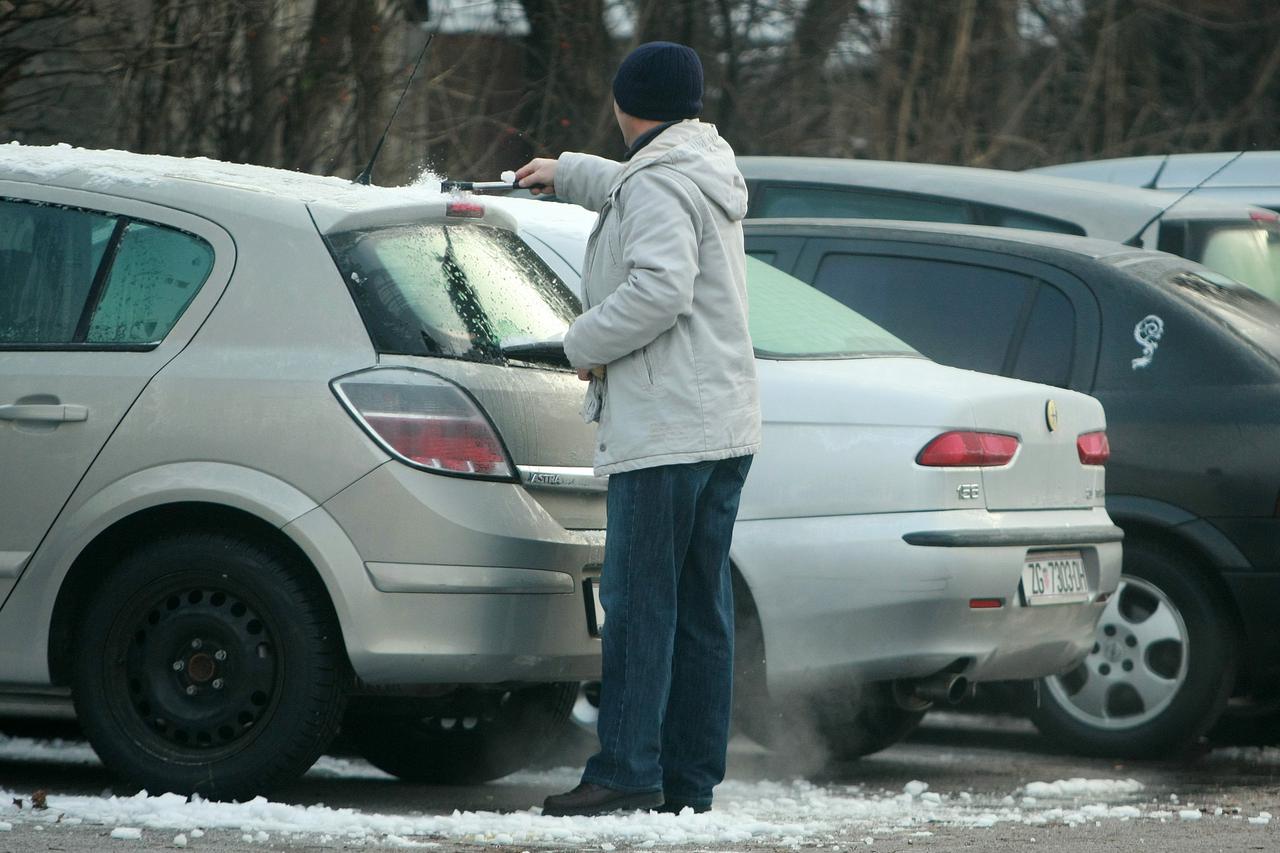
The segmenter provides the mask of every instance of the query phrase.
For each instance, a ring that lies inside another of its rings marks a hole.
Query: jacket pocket
[[[650,350],[650,346],[647,345],[641,349],[641,354],[648,383],[651,387],[655,384],[655,380],[653,368],[651,360]]]

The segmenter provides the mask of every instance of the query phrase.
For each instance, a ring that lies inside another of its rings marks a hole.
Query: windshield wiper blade
[[[550,364],[567,368],[571,366],[565,353],[562,341],[542,341],[536,342],[505,345],[501,347],[502,354],[510,358],[532,362]]]

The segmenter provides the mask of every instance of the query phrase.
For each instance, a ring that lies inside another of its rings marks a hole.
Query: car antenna
[[[1161,218],[1172,208],[1227,168],[1247,152],[1242,150],[1225,163],[1207,175],[1198,183],[1184,192],[1176,199],[1158,212],[1142,225],[1129,240],[1124,241],[1124,245],[1141,248],[1142,244],[1141,239],[1142,235],[1150,226]],[[1163,163],[1160,169],[1163,170]]]
[[[352,182],[363,185],[370,185],[374,165],[379,155],[384,142],[397,115],[403,101],[436,33],[432,32],[428,36],[424,45],[415,63],[410,75],[385,128],[373,151],[370,161],[361,173]]]
[[[1155,172],[1147,183],[1143,185],[1143,188],[1150,189],[1156,189],[1158,185],[1159,180],[1171,159],[1172,154],[1165,154]]]

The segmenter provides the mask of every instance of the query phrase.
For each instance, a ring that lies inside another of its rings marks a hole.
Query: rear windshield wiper
[[[571,367],[564,350],[563,341],[542,341],[505,345],[500,348],[503,355],[511,359],[554,365],[566,368]]]

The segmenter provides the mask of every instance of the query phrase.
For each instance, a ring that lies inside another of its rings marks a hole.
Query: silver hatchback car
[[[13,145],[0,147],[0,680],[0,701],[24,710],[74,701],[74,712],[106,765],[147,789],[239,798],[274,786],[306,770],[340,727],[376,765],[405,778],[439,783],[500,777],[526,763],[571,709],[578,681],[599,675],[598,614],[592,594],[603,552],[604,481],[591,476],[592,431],[577,414],[581,383],[537,342],[562,336],[577,309],[575,297],[512,232],[511,220],[470,200],[207,161]]]

